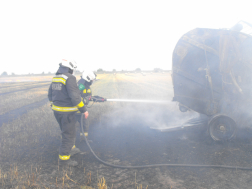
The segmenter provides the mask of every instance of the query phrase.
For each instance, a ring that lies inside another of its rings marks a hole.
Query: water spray
[[[108,99],[98,96],[93,96],[89,99],[92,101],[97,102],[103,102],[107,101],[112,102],[127,102],[142,103],[148,103],[163,104],[167,104],[171,102],[169,101],[153,100],[149,100],[133,99]]]
[[[127,102],[142,103],[150,103],[161,104],[165,104],[171,102],[169,101],[165,101],[151,100],[146,100],[132,99],[106,99],[106,101],[117,102]]]

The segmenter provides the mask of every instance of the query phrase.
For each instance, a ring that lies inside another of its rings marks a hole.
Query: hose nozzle
[[[91,101],[98,102],[103,102],[107,101],[107,99],[99,96],[92,96],[91,99]]]

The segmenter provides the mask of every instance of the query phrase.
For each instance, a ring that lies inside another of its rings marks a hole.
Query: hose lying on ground
[[[187,164],[153,164],[149,165],[133,166],[128,166],[116,165],[108,163],[102,160],[95,154],[90,145],[84,133],[83,126],[83,113],[81,116],[81,130],[83,135],[85,139],[85,141],[88,146],[88,147],[97,160],[106,165],[109,166],[117,168],[128,169],[144,168],[159,167],[165,166],[172,167],[187,167],[204,168],[220,168],[231,169],[248,170],[252,170],[252,167],[244,167],[234,166],[216,165],[205,165]]]

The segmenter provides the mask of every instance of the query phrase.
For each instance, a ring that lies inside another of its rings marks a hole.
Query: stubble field
[[[80,188],[84,189],[103,188],[97,185],[105,179],[107,188],[134,189],[207,188],[250,188],[252,182],[251,171],[231,170],[221,169],[162,167],[138,169],[122,169],[109,167],[102,164],[95,159],[84,142],[80,140],[78,123],[76,146],[80,148],[83,153],[71,157],[80,164],[76,167],[63,170],[58,167],[58,150],[61,138],[60,130],[49,104],[46,100],[50,77],[41,78],[40,82],[16,82],[0,84],[0,99],[1,105],[0,120],[0,188]],[[251,152],[252,154],[250,131],[227,143],[220,144],[212,142],[206,133],[206,125],[170,132],[161,132],[161,130],[180,125],[189,119],[197,117],[197,113],[192,112],[180,113],[176,104],[172,102],[164,104],[136,103],[123,102],[106,102],[102,103],[95,103],[88,109],[90,124],[89,137],[92,141],[91,145],[96,154],[105,161],[118,165],[142,165],[166,163],[193,164],[214,164],[252,167]],[[98,95],[110,99],[141,99],[171,101],[173,96],[172,82],[170,73],[157,73],[149,74],[132,73],[128,74],[99,74],[98,79],[92,86],[93,95]]]

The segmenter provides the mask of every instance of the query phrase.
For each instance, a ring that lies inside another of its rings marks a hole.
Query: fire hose
[[[149,168],[156,167],[161,167],[165,166],[170,167],[185,167],[204,168],[220,168],[242,170],[252,170],[252,167],[244,167],[236,166],[218,165],[206,165],[188,164],[152,164],[148,165],[132,166],[125,166],[112,164],[104,161],[98,157],[92,149],[84,133],[83,124],[83,113],[81,116],[81,131],[84,137],[86,143],[89,149],[94,156],[97,160],[105,165],[116,168],[129,169]],[[98,96],[94,96],[89,99],[95,102],[102,102],[109,101],[106,99]]]

